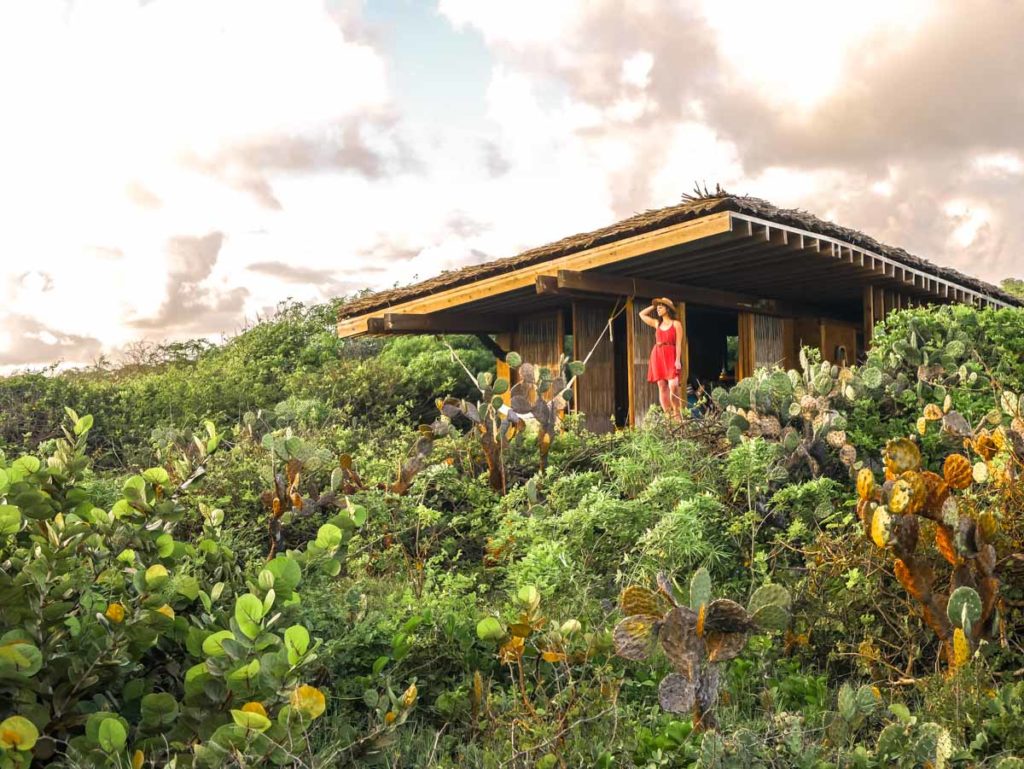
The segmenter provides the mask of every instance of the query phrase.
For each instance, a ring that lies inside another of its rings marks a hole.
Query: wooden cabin
[[[370,334],[470,333],[479,335],[499,358],[513,348],[528,361],[552,367],[563,352],[582,360],[613,318],[576,386],[574,407],[585,414],[589,429],[603,431],[641,421],[651,404],[657,403],[657,388],[645,379],[654,330],[639,321],[638,313],[654,296],[674,299],[685,330],[684,376],[691,389],[734,383],[758,367],[776,364],[795,368],[800,346],[816,346],[827,360],[855,362],[870,343],[874,326],[893,310],[934,303],[960,303],[994,307],[1021,306],[1020,300],[994,286],[875,241],[867,235],[819,219],[803,211],[781,209],[754,197],[723,196],[685,199],[681,204],[636,215],[606,228],[574,236],[513,256],[444,273],[421,283],[365,296],[341,308],[337,333],[342,337]]]

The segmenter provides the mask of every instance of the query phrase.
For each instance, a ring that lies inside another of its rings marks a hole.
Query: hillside
[[[122,368],[15,375],[0,384],[0,767],[54,766],[711,767],[995,767],[1024,768],[1024,478],[1024,311],[948,307],[907,311],[889,317],[864,365],[840,370],[804,352],[800,371],[758,371],[678,425],[652,411],[642,428],[594,436],[573,416],[549,421],[561,373],[540,371],[511,356],[521,383],[511,389],[535,413],[533,424],[516,423],[490,404],[510,383],[493,380],[494,358],[474,337],[338,340],[332,329],[337,307],[295,304],[221,345],[155,346]],[[586,368],[572,361],[564,374],[586,377]]]

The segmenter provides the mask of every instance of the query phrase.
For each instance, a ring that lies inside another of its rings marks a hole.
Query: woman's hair
[[[665,307],[668,314],[673,321],[678,319],[676,307],[670,300],[663,298],[657,298],[652,301],[653,306],[661,305]]]

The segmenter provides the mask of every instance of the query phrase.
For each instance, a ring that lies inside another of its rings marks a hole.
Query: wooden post
[[[737,382],[753,374],[755,363],[754,314],[747,312],[741,312],[738,316],[738,351],[736,377]]]
[[[626,341],[628,408],[628,424],[633,427],[636,423],[635,417],[634,400],[635,380],[633,360],[634,356],[634,325],[637,321],[634,300],[631,296],[626,303]]]
[[[865,347],[869,347],[873,336],[875,318],[873,305],[874,299],[874,291],[872,285],[866,285],[863,290],[863,330]]]

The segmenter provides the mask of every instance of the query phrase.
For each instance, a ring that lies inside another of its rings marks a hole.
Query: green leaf
[[[162,485],[168,483],[169,479],[169,473],[162,467],[153,467],[144,471],[142,475],[143,479],[153,485]]]
[[[12,635],[16,630],[0,639],[0,672],[12,673],[27,677],[35,675],[42,667],[42,653],[32,642]]]
[[[109,754],[121,751],[125,748],[127,740],[127,733],[123,724],[113,716],[105,719],[100,723],[98,733],[98,741],[100,746],[103,751]]]
[[[262,732],[271,727],[272,723],[266,716],[258,713],[236,709],[231,709],[231,714],[235,724],[247,729],[259,732]]]
[[[122,488],[122,493],[125,498],[132,501],[142,501],[145,497],[145,480],[140,475],[135,475],[126,480]]]
[[[159,557],[163,558],[167,558],[173,554],[175,545],[173,537],[170,534],[164,533],[157,538],[155,544],[156,544]]]
[[[908,707],[901,703],[891,703],[889,706],[889,710],[901,723],[907,723],[911,721],[912,717]]]
[[[85,415],[75,421],[73,429],[75,435],[80,436],[87,432],[92,428],[94,421],[92,415]]]
[[[217,657],[224,656],[226,653],[221,644],[226,640],[235,640],[232,631],[228,630],[224,630],[213,633],[203,641],[202,648],[203,652],[212,657]]]
[[[476,629],[477,635],[480,640],[487,641],[500,641],[505,635],[505,631],[499,620],[493,617],[488,617],[478,622]]]
[[[0,468],[0,495],[4,494],[8,491],[10,484],[10,478],[6,470]]]
[[[690,584],[690,608],[697,611],[701,605],[706,605],[710,602],[712,589],[711,577],[707,569],[702,567],[693,574]]]
[[[838,695],[838,710],[842,719],[848,723],[852,723],[858,715],[855,690],[848,683],[844,683],[840,688]]]
[[[310,641],[310,636],[306,628],[300,625],[293,625],[286,630],[284,636],[285,644],[290,665],[295,666],[308,649]]]
[[[0,536],[9,536],[17,534],[22,525],[22,514],[18,507],[11,505],[0,505]]]
[[[174,697],[167,693],[151,693],[142,697],[140,705],[143,719],[150,725],[166,726],[172,723],[177,717],[179,710],[178,704]]]
[[[200,595],[200,585],[197,579],[191,576],[182,576],[177,579],[175,583],[175,589],[177,593],[191,600],[195,600]]]
[[[341,529],[333,524],[327,523],[319,527],[315,543],[317,546],[331,552],[335,551],[341,544],[343,536]]]
[[[154,564],[146,569],[144,577],[146,587],[152,590],[156,590],[162,587],[169,580],[169,573],[166,567],[160,564]]]
[[[254,679],[259,675],[261,668],[260,659],[254,659],[247,664],[243,665],[228,673],[227,678],[229,682],[252,686]]]
[[[264,615],[263,602],[256,596],[250,593],[240,596],[236,601],[234,615],[239,627],[248,638],[255,639],[262,630],[260,623]]]
[[[517,594],[517,601],[525,608],[532,611],[536,609],[539,605],[541,598],[540,594],[536,587],[531,585],[520,588]]]
[[[25,717],[18,715],[13,715],[0,722],[0,748],[22,751],[30,751],[35,745],[39,736],[38,728]]]
[[[302,580],[302,567],[291,558],[286,555],[280,555],[266,564],[266,568],[273,576],[273,589],[284,595],[289,594],[297,588]]]
[[[14,461],[11,468],[20,471],[21,477],[29,476],[39,471],[41,464],[39,459],[34,456],[29,455],[25,455]]]
[[[356,527],[362,527],[365,523],[367,519],[367,509],[361,505],[353,505],[350,509],[352,519]]]

